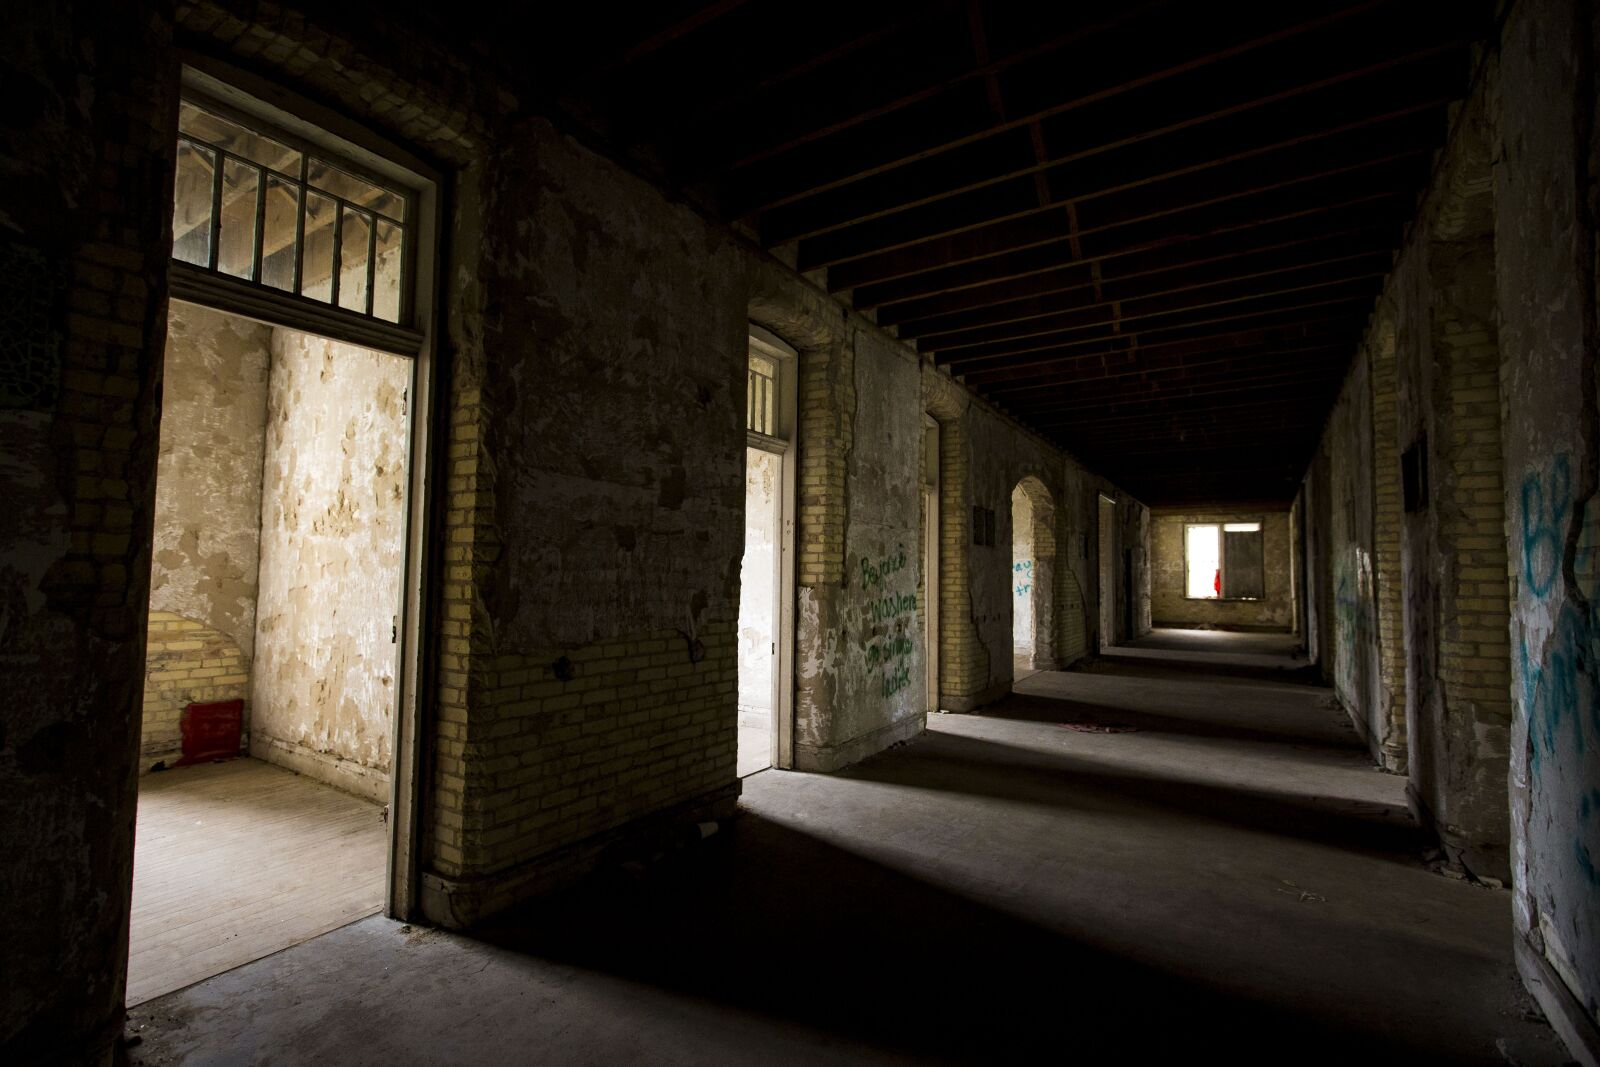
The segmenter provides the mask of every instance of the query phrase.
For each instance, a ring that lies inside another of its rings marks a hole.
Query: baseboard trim
[[[839,745],[819,746],[796,742],[795,748],[795,770],[830,773],[844,768],[894,745],[918,735],[926,728],[926,713],[917,713]]]
[[[465,929],[520,902],[574,885],[599,867],[608,852],[631,855],[637,852],[649,853],[672,846],[697,824],[709,822],[725,824],[735,816],[742,785],[737,779],[722,787],[557,848],[504,870],[481,876],[454,877],[426,870],[421,877],[420,908],[425,921],[450,929]]]
[[[1600,1067],[1600,1027],[1539,950],[1519,934],[1514,936],[1516,964],[1525,986],[1538,1004],[1553,1028],[1562,1039],[1573,1058],[1586,1067]]]
[[[252,757],[286,768],[333,787],[378,804],[387,805],[392,797],[389,774],[347,759],[315,751],[293,743],[255,733],[250,740],[249,753]]]

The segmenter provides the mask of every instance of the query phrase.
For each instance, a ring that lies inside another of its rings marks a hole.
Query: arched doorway
[[[1049,491],[1037,477],[1029,475],[1020,480],[1013,490],[1011,502],[1012,553],[1011,594],[1014,665],[1017,672],[1047,670],[1056,668],[1054,575],[1055,553],[1055,503]]]

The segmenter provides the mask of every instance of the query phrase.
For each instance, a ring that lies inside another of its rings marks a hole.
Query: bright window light
[[[1228,533],[1259,532],[1261,528],[1260,523],[1230,523],[1224,525],[1223,530]]]
[[[1220,582],[1221,550],[1220,543],[1221,529],[1216,525],[1193,525],[1186,528],[1187,594],[1190,598],[1218,598],[1220,594]]]

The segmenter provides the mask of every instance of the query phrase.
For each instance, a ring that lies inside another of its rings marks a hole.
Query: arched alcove
[[[1039,477],[1030,475],[1021,479],[1013,489],[1011,500],[1012,532],[1012,589],[1013,647],[1016,667],[1029,670],[1051,670],[1057,665],[1055,645],[1055,500]]]

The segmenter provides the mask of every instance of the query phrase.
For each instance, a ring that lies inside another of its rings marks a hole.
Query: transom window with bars
[[[779,369],[777,361],[751,351],[749,358],[747,380],[747,430],[767,436],[778,436],[776,413],[778,409],[778,377]]]
[[[402,323],[408,314],[409,196],[352,173],[351,168],[240,123],[207,105],[186,99],[181,102],[174,200],[173,258],[198,267],[390,323]]]

